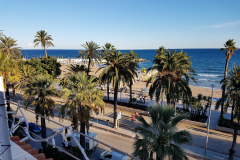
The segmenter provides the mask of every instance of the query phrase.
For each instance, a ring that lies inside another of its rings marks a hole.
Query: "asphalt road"
[[[93,132],[98,134],[98,140],[99,140],[111,146],[115,147],[120,150],[126,152],[130,154],[133,152],[133,144],[134,140],[116,135],[111,133],[96,129],[92,128],[90,128],[89,132]],[[110,150],[109,148],[101,144],[98,144],[98,147],[93,151],[91,159],[98,159],[99,156],[103,151]],[[58,125],[46,120],[47,132],[47,137],[51,136],[54,132],[55,134],[55,129],[60,127],[62,127]],[[36,122],[35,115],[27,111],[23,110],[23,112],[29,122]],[[25,142],[33,147],[31,148],[37,148],[37,149],[41,148],[41,142],[34,142],[30,140],[29,140]],[[63,145],[62,144],[62,137],[59,135],[55,137],[55,143],[56,145],[61,147],[64,149]],[[71,122],[66,120],[62,121],[60,120],[59,122],[59,118],[55,117],[56,118],[49,118],[64,125],[69,125],[72,123]],[[16,107],[17,106],[12,105],[11,106],[15,111]],[[18,116],[21,116],[20,112],[19,111]],[[40,117],[39,120],[38,124],[40,125]],[[41,134],[37,134],[40,136],[41,136]],[[50,142],[52,141],[50,140],[49,140]]]

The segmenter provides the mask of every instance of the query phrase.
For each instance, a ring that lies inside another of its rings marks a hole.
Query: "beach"
[[[211,97],[212,91],[212,89],[208,88],[201,87],[195,86],[191,86],[190,84],[190,86],[192,93],[193,96],[198,96],[196,95],[201,94]],[[135,82],[133,86],[133,91],[134,89],[139,90],[144,87],[146,87],[146,82]],[[92,68],[91,66],[90,72],[91,70],[90,75],[94,75],[94,76],[98,77],[101,72],[101,71],[96,72],[99,68],[95,66],[93,66]],[[214,89],[213,92],[213,97],[216,98],[221,98],[222,91],[218,89]],[[65,65],[62,65],[61,69],[62,71],[62,73],[60,77],[62,78],[68,71],[67,68],[69,67]],[[149,90],[151,84],[149,84],[149,87],[148,85],[147,90]]]

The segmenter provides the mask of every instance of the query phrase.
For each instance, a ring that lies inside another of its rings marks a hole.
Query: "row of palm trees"
[[[88,60],[88,66],[86,72],[79,73],[80,69],[76,69],[77,66],[70,68],[73,72],[68,75],[62,82],[63,89],[61,93],[65,98],[70,99],[62,108],[61,113],[63,117],[65,114],[65,109],[69,109],[68,114],[77,125],[73,125],[76,129],[80,122],[80,131],[85,134],[85,125],[88,131],[89,123],[89,114],[91,110],[95,111],[99,109],[103,109],[104,104],[102,100],[104,94],[100,91],[96,90],[96,85],[95,78],[89,75],[90,69],[90,65],[93,65],[93,58],[96,61],[106,60],[97,72],[102,71],[99,77],[99,83],[107,83],[108,89],[110,84],[114,87],[114,123],[116,128],[117,104],[117,97],[119,85],[120,83],[127,84],[131,90],[134,80],[137,75],[138,61],[138,55],[132,51],[128,53],[117,52],[114,46],[107,42],[101,51],[100,48],[95,42],[86,42],[86,44],[82,45],[86,49],[83,51],[79,51],[79,57],[81,57]],[[5,85],[9,79],[12,85],[13,84],[20,81],[16,87],[24,91],[24,98],[29,101],[27,105],[35,105],[36,112],[44,116],[53,116],[53,108],[55,107],[55,103],[51,97],[54,96],[59,96],[59,94],[52,85],[53,81],[49,75],[39,75],[33,76],[36,74],[30,66],[26,66],[18,71],[16,66],[18,59],[20,49],[16,47],[15,41],[9,37],[1,36],[0,51],[0,61],[8,63],[0,63],[1,74],[5,76]],[[179,95],[183,94],[188,97],[191,97],[191,91],[188,85],[190,79],[195,80],[188,72],[195,72],[191,67],[191,62],[187,53],[166,50],[162,47],[156,50],[157,54],[155,57],[153,67],[149,68],[148,71],[157,70],[158,72],[150,78],[147,84],[149,84],[151,80],[155,80],[150,87],[149,94],[151,99],[155,93],[157,102],[159,101],[159,97],[164,92],[167,96],[167,100],[168,104],[173,103],[179,99]],[[43,31],[38,31],[34,41],[35,45],[41,44],[45,51],[45,55],[47,59],[46,47],[53,46],[51,36]],[[226,51],[226,63],[225,72],[226,74],[229,59],[236,49],[234,40],[230,40],[225,43]],[[235,97],[233,103],[238,104],[238,85],[231,85],[230,89],[235,87],[234,92],[223,94],[223,99],[226,95]],[[45,119],[41,118],[42,132],[43,139],[46,137],[46,132]],[[84,142],[85,140],[82,136],[80,141]],[[224,76],[224,82],[229,81]],[[223,82],[223,88],[228,85]],[[85,147],[85,142],[80,144]],[[166,132],[166,127],[162,129]],[[20,73],[22,76],[16,76]],[[164,116],[159,113],[158,116]],[[226,90],[230,90],[228,86]],[[235,112],[237,116],[239,112]],[[46,146],[43,142],[43,147]],[[238,84],[238,81],[234,83]],[[152,151],[148,150],[152,154]]]

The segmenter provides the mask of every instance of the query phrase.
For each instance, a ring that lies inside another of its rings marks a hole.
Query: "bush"
[[[44,58],[46,57],[41,57],[37,59],[33,58],[32,58],[29,60],[24,61],[20,61],[19,65],[21,66],[22,65],[29,65],[34,68],[35,68],[39,75],[40,74],[48,74],[52,75],[53,78],[55,78],[61,74],[61,68],[60,70],[61,65],[58,61],[57,63],[57,59],[52,57],[48,56],[48,59]]]
[[[55,160],[75,160],[75,159],[68,155],[62,152],[58,151],[58,149],[56,148],[52,148],[54,147],[50,145],[46,147],[43,152],[42,151],[42,149],[39,150],[39,153],[43,153],[45,154],[46,158],[53,158]],[[80,149],[77,147],[75,148],[70,148],[67,152],[77,157],[80,157],[80,153],[81,153]],[[92,152],[90,151],[86,151],[87,156],[90,157],[91,157]]]

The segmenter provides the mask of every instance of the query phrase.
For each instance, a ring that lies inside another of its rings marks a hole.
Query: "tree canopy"
[[[57,59],[52,57],[48,56],[48,59],[44,58],[46,57],[41,57],[37,59],[33,58],[32,58],[29,60],[19,62],[20,67],[22,65],[29,65],[33,68],[35,68],[37,73],[40,74],[49,74],[54,78],[55,78],[61,74],[61,68],[60,70],[61,65],[58,61],[57,63]]]

